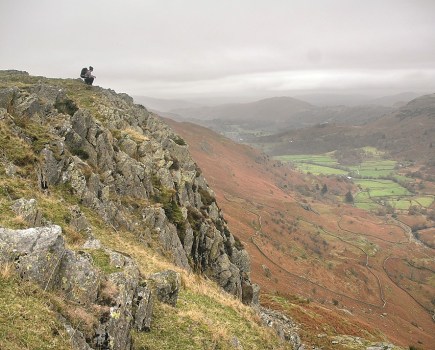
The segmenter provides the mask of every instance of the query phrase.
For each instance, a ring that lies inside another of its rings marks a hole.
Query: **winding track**
[[[255,236],[262,232],[262,226],[261,215],[243,206],[244,210],[251,213],[257,217],[259,225],[259,230],[256,230],[255,234],[251,236],[251,241],[260,253],[263,256],[270,262],[277,267],[291,276],[300,280],[308,283],[325,290],[331,293],[364,305],[376,308],[385,308],[386,302],[379,277],[374,273],[371,270],[369,266],[369,255],[361,248],[355,245],[354,245],[338,236],[332,234],[322,228],[322,231],[326,234],[330,235],[354,247],[363,252],[366,257],[366,261],[365,265],[369,272],[376,278],[379,290],[379,295],[382,305],[378,305],[364,301],[330,289],[327,287],[302,276],[293,273],[288,270],[277,263],[266,254],[255,241]],[[299,219],[313,226],[317,226],[318,225],[303,219]],[[225,199],[230,202],[237,202],[230,199],[225,195],[224,196]],[[277,209],[267,204],[267,207],[271,208],[275,210]]]
[[[364,305],[376,308],[385,308],[387,303],[379,276],[373,272],[369,265],[369,256],[365,250],[322,228],[320,229],[326,234],[332,236],[340,240],[344,243],[348,244],[363,252],[366,257],[365,268],[375,277],[377,281],[379,293],[379,297],[382,302],[382,305],[378,305],[367,302],[330,289],[329,288],[302,276],[297,275],[289,271],[277,263],[266,254],[260,247],[255,240],[255,236],[262,232],[262,226],[261,215],[243,206],[242,206],[244,210],[249,212],[257,217],[259,228],[251,237],[251,241],[260,253],[263,256],[274,265],[289,275],[302,281],[306,282],[323,289],[329,292],[342,297]],[[342,227],[341,223],[343,216],[341,215],[337,225],[341,230],[353,234],[371,237],[388,243],[399,245],[408,244],[412,242],[412,231],[407,225],[400,221],[396,220],[397,224],[389,223],[389,225],[400,227],[404,232],[405,236],[409,236],[407,241],[391,241],[369,234],[351,231]],[[382,263],[382,267],[389,280],[395,285],[406,293],[410,297],[421,307],[430,314],[433,320],[435,321],[435,309],[433,312],[426,307],[417,300],[407,291],[393,280],[389,275],[386,269],[385,265],[388,259],[392,258],[390,254]],[[303,219],[299,219],[302,221],[313,226],[318,227],[318,225]],[[225,199],[230,202],[237,202],[230,199],[224,194]],[[261,204],[275,210],[277,209],[269,205]]]

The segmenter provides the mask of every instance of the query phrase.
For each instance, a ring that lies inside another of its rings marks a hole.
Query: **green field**
[[[276,156],[273,158],[284,162],[303,163],[310,163],[330,165],[338,165],[337,159],[336,159],[330,154],[325,154],[321,155],[288,155]]]
[[[396,200],[392,200],[388,201],[388,204],[392,207],[396,209],[400,209],[405,210],[409,209],[409,208],[412,204],[412,200],[406,199],[398,199]]]
[[[340,165],[333,152],[317,155],[283,155],[273,157],[283,162],[289,162],[296,166],[299,171],[316,175],[327,175],[348,176],[361,190],[354,195],[354,202],[355,206],[368,210],[373,210],[386,205],[398,210],[407,210],[412,206],[416,206],[426,208],[430,207],[434,201],[434,196],[430,196],[422,194],[418,195],[414,195],[399,183],[413,182],[414,179],[406,177],[397,173],[397,162],[393,160],[384,159],[384,153],[372,147],[364,147],[365,159],[360,164],[354,165]]]
[[[372,160],[370,161],[366,161],[356,166],[350,166],[349,168],[351,171],[351,175],[359,177],[382,178],[394,174],[396,163],[395,161],[387,160]]]
[[[299,165],[298,163],[298,169],[306,173],[311,173],[317,175],[347,175],[348,173],[347,171],[331,167],[324,166],[315,164],[304,163],[300,163]]]
[[[417,205],[428,208],[429,207],[431,206],[434,201],[434,196],[423,196],[419,197],[413,198],[412,205]]]
[[[365,180],[354,179],[354,183],[358,185],[362,190],[367,191],[371,198],[376,197],[402,196],[412,195],[406,188],[405,188],[391,180],[369,180],[363,179]]]

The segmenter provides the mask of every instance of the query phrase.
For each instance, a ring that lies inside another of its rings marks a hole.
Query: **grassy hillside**
[[[0,110],[0,227],[13,228],[25,228],[30,226],[25,218],[12,211],[12,205],[20,198],[35,199],[44,222],[61,226],[68,249],[90,253],[94,263],[103,273],[112,273],[114,267],[108,264],[108,258],[104,251],[83,249],[83,244],[88,237],[86,232],[79,230],[73,223],[70,208],[79,208],[89,222],[89,230],[103,246],[133,258],[137,262],[142,277],[167,269],[176,270],[181,276],[181,287],[177,307],[172,307],[157,301],[155,302],[150,332],[140,333],[132,330],[134,349],[292,349],[291,345],[282,341],[271,328],[265,328],[254,309],[241,303],[239,299],[226,293],[215,283],[197,274],[189,272],[172,264],[169,257],[162,254],[162,248],[156,239],[145,240],[126,227],[109,225],[97,209],[85,203],[71,182],[50,186],[49,190],[42,188],[38,167],[44,155],[40,152],[50,145],[60,145],[62,140],[52,131],[79,108],[86,109],[99,123],[105,123],[105,116],[102,112],[103,100],[101,88],[85,86],[80,80],[51,79],[14,72],[0,72],[0,89],[17,87],[26,91],[42,83],[63,91],[71,103],[57,104],[56,108],[59,112],[51,124],[42,122],[35,114],[33,118],[22,118],[14,108]],[[97,322],[104,314],[102,309],[86,307],[65,299],[61,291],[45,291],[40,287],[29,282],[23,283],[10,264],[0,264],[0,348],[5,350],[26,349],[71,349],[70,338],[58,318],[60,314],[74,327],[90,338]],[[85,162],[89,156],[84,150],[77,150],[75,155],[84,179],[88,180],[95,169]],[[149,201],[136,199],[131,196],[119,196],[119,202],[136,210],[149,206]],[[145,137],[133,128],[114,132],[120,138],[125,132],[132,139]],[[54,155],[59,158],[70,151],[65,148]],[[104,293],[113,293],[107,285]],[[155,198],[153,205],[162,206]],[[121,113],[121,107],[116,105],[117,113]]]

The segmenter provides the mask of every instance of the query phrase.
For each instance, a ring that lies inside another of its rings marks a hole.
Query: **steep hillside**
[[[190,145],[190,151],[215,191],[228,220],[229,227],[242,241],[252,258],[252,279],[262,287],[261,303],[278,309],[300,322],[302,339],[325,348],[346,348],[351,347],[365,349],[362,338],[372,341],[389,339],[406,347],[411,345],[424,349],[433,349],[435,329],[432,319],[431,295],[434,291],[432,281],[435,264],[432,250],[416,243],[411,236],[409,226],[399,225],[392,216],[378,217],[340,202],[338,198],[349,190],[356,193],[357,189],[344,178],[306,176],[269,159],[248,146],[237,144],[211,131],[194,124],[167,121]],[[397,265],[403,280],[394,272]],[[409,273],[413,276],[415,282],[409,281]]]
[[[132,97],[101,88],[87,86],[79,80],[50,79],[30,76],[26,72],[4,71],[0,73],[0,254],[0,348],[5,349],[150,349],[184,349],[215,348],[284,349],[299,348],[301,344],[292,321],[257,305],[258,287],[250,282],[250,258],[239,240],[231,234],[213,193],[198,167],[191,158],[184,140],[142,106],[133,104]],[[265,328],[262,324],[273,325],[280,336]],[[41,322],[41,312],[45,314],[45,322]]]

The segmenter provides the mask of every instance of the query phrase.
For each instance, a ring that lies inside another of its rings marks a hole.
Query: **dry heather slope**
[[[129,96],[97,87],[88,87],[79,80],[51,79],[29,76],[26,72],[2,71],[0,77],[0,344],[2,350],[29,349],[302,349],[295,325],[287,318],[257,305],[258,287],[251,283],[249,254],[231,233],[213,194],[199,169],[190,156],[185,142],[166,125],[140,105],[135,105]]]
[[[356,191],[352,184],[341,178],[305,176],[270,160],[265,156],[246,146],[237,144],[207,129],[188,123],[167,122],[189,143],[191,153],[214,189],[233,233],[239,237],[252,257],[252,279],[262,287],[261,303],[282,310],[301,323],[301,339],[326,348],[345,349],[351,347],[366,348],[358,342],[363,338],[375,342],[389,340],[402,346],[433,350],[435,345],[432,299],[434,294],[434,250],[413,240],[409,228],[390,217],[378,217],[339,201],[348,190]],[[401,270],[405,277],[412,273],[415,286],[412,291],[402,282],[397,282],[391,274],[396,264],[402,264]],[[321,188],[327,183],[328,193],[321,194]]]

